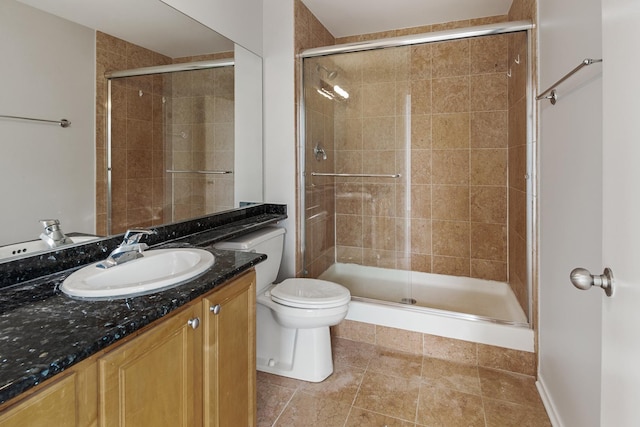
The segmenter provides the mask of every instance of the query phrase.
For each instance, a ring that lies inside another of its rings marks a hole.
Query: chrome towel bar
[[[66,128],[70,126],[71,125],[70,121],[66,119],[56,120],[51,120],[32,118],[22,117],[18,116],[4,115],[0,115],[0,118],[14,119],[21,120],[35,121],[39,122],[52,123],[59,124],[61,127]]]
[[[557,101],[557,96],[556,87],[583,68],[592,64],[602,62],[602,59],[595,59],[585,58],[579,65],[569,72],[550,87],[546,90],[536,97],[536,100],[549,99],[552,105],[555,105]]]
[[[225,171],[203,170],[173,170],[169,169],[165,171],[168,173],[185,173],[206,174],[231,174],[234,172],[232,171]]]
[[[360,174],[338,173],[326,173],[312,172],[310,176],[316,176],[339,177],[362,177],[385,178],[397,178],[401,177],[401,174]]]

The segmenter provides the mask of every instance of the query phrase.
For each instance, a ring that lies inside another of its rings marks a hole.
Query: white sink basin
[[[17,256],[29,255],[36,252],[55,250],[47,245],[43,240],[36,240],[13,244],[0,247],[0,260]],[[84,243],[93,240],[99,239],[101,237],[93,236],[77,236],[69,238],[73,241],[73,244]],[[57,248],[55,249],[66,249],[66,244]]]
[[[62,283],[61,290],[67,295],[80,298],[102,299],[121,298],[157,292],[176,286],[207,271],[214,264],[214,255],[205,250],[188,248],[160,249],[145,251],[142,258],[134,260],[106,269],[97,267],[97,263],[91,264],[73,273]]]

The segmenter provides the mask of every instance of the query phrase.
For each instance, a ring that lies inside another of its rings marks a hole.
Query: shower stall
[[[147,67],[106,73],[107,82],[106,195],[106,234],[120,233],[132,228],[147,227],[197,217],[233,208],[234,180],[234,59],[211,60]]]
[[[535,156],[530,37],[531,22],[510,22],[306,50],[301,54],[299,174],[301,225],[300,251],[304,275],[334,281],[348,287],[355,301],[509,325],[528,326],[531,311],[532,275],[535,217]]]

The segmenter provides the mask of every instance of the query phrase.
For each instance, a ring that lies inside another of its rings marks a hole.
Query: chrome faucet
[[[65,235],[60,227],[60,223],[58,219],[45,219],[40,221],[44,228],[44,232],[39,235],[40,239],[44,241],[49,247],[54,248],[64,245],[73,243],[73,241]]]
[[[143,257],[143,251],[147,249],[148,245],[144,243],[140,243],[140,240],[143,236],[148,235],[157,234],[157,231],[153,230],[137,229],[131,229],[126,232],[122,243],[117,248],[113,250],[107,258],[96,266],[100,268],[109,268],[118,265]]]

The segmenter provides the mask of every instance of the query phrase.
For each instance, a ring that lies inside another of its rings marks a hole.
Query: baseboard
[[[561,422],[554,405],[548,393],[543,379],[538,371],[538,379],[536,382],[536,386],[551,423],[552,427],[565,427]]]

